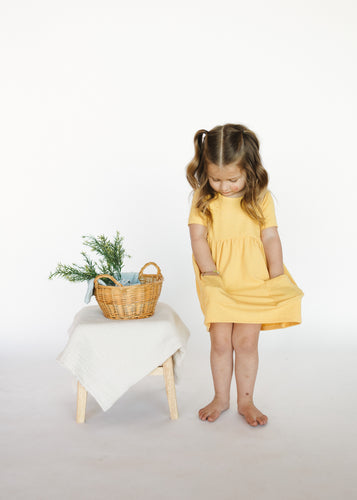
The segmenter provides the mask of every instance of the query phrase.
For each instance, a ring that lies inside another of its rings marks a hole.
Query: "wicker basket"
[[[116,279],[106,274],[98,275],[94,280],[94,294],[99,305],[105,317],[112,319],[139,319],[149,317],[154,314],[156,305],[161,292],[163,278],[160,268],[153,262],[149,262],[143,266],[139,273],[139,279],[141,284],[126,286],[121,285]],[[109,278],[119,286],[107,286],[98,284],[98,280],[104,277]],[[143,270],[150,265],[157,267],[157,274],[144,274]]]

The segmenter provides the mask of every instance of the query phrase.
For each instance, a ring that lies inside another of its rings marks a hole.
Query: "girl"
[[[258,365],[258,342],[260,330],[269,330],[288,327],[301,323],[301,299],[304,294],[298,287],[283,262],[281,241],[278,233],[273,198],[268,188],[268,174],[262,164],[259,152],[259,141],[254,133],[243,125],[228,124],[208,130],[198,130],[194,137],[195,155],[186,170],[186,178],[195,191],[188,221],[193,254],[192,258],[196,281],[196,287],[206,327],[210,334],[211,342],[211,365],[215,394],[211,403],[199,410],[199,419],[214,422],[221,412],[229,408],[230,388],[233,369],[233,349],[235,353],[235,371],[238,411],[251,426],[265,425],[269,418],[254,406],[253,393]]]

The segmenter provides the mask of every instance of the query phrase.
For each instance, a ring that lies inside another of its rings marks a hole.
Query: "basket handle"
[[[160,276],[161,276],[161,271],[159,267],[156,263],[152,262],[148,262],[142,267],[139,273],[139,279],[142,275],[143,276],[144,272],[143,274],[144,269],[150,265],[152,265],[156,267],[157,269],[157,275]]]
[[[107,274],[103,274],[95,277],[94,282],[94,286],[98,285],[97,284],[97,281],[101,278],[105,277],[111,279],[115,284],[121,286],[121,287],[124,286],[113,277]]]

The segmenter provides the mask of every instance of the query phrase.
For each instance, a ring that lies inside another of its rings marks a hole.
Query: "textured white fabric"
[[[57,358],[58,362],[72,372],[88,392],[93,396],[104,411],[108,410],[117,400],[124,393],[133,385],[173,355],[175,383],[179,383],[183,357],[185,353],[190,332],[177,314],[169,305],[158,302],[153,316],[144,319],[116,320],[105,318],[98,305],[84,307],[76,315],[71,326],[68,331],[70,337],[65,348]]]

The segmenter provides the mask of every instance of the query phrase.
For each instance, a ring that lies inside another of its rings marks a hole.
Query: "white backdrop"
[[[58,263],[82,263],[82,234],[104,234],[112,238],[119,229],[130,258],[122,271],[138,271],[144,263],[152,260],[160,264],[165,280],[160,300],[173,306],[192,332],[192,343],[209,343],[196,295],[187,222],[191,189],[185,178],[185,168],[193,155],[193,137],[196,130],[230,122],[243,124],[254,130],[260,140],[263,163],[270,175],[270,187],[276,199],[276,210],[286,266],[305,294],[302,304],[303,325],[262,334],[271,340],[279,339],[309,348],[327,342],[356,344],[355,328],[356,246],[355,216],[356,162],[353,149],[356,130],[356,5],[353,0],[265,1],[135,1],[129,8],[123,1],[5,1],[0,4],[1,77],[0,114],[2,187],[1,300],[2,307],[1,338],[3,353],[46,348],[56,353],[65,346],[66,332],[76,311],[84,305],[85,285],[47,279]]]

